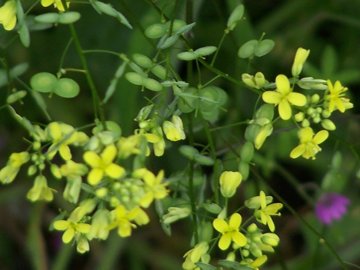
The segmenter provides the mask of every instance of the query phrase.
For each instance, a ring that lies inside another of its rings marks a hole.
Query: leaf
[[[58,22],[59,18],[59,14],[58,13],[50,12],[52,13],[47,13],[39,15],[38,15],[34,18],[36,22],[41,23],[47,23],[54,24]]]
[[[115,9],[113,8],[111,4],[106,4],[102,2],[98,1],[94,1],[90,3],[93,5],[93,6],[100,14],[103,13],[109,16],[117,18],[119,21],[119,22],[123,24],[130,29],[132,29],[132,26],[124,15]]]
[[[62,13],[59,14],[58,23],[63,24],[69,24],[74,23],[80,19],[81,18],[81,14],[79,12],[71,11],[70,12],[66,12]]]
[[[229,17],[227,22],[227,26],[228,30],[232,31],[236,27],[237,23],[241,20],[244,14],[244,5],[240,4],[235,8]]]
[[[274,41],[269,39],[265,39],[258,42],[257,47],[256,45],[254,53],[256,55],[254,56],[261,57],[267,54],[272,50],[275,45],[275,43]]]
[[[38,73],[33,76],[32,77],[30,81],[31,88],[36,91],[44,93],[48,93],[53,92],[54,89],[57,83],[57,78],[53,74],[46,72],[41,72],[39,73]]]
[[[207,46],[200,48],[196,50],[195,51],[196,54],[202,57],[205,56],[209,55],[213,53],[217,50],[217,47],[215,46]]]
[[[248,41],[241,46],[238,51],[238,57],[246,59],[246,58],[250,58],[254,56],[256,48],[258,44],[258,41],[256,40],[251,40],[249,41]]]
[[[125,70],[125,68],[127,64],[126,62],[123,62],[118,68],[115,73],[113,78],[110,83],[110,84],[105,93],[105,98],[104,96],[103,102],[104,104],[108,102],[108,101],[113,95],[116,89],[117,84],[119,80],[122,76]]]
[[[79,94],[80,90],[80,88],[78,84],[73,80],[69,78],[63,78],[59,79],[54,89],[54,93],[61,97],[66,98],[71,98],[75,97]]]
[[[10,73],[10,77],[13,78],[18,77],[22,75],[27,71],[29,67],[28,63],[22,63],[20,64],[19,64],[12,68],[11,69],[9,73]]]
[[[159,38],[163,36],[164,36],[167,31],[167,29],[166,25],[158,23],[148,26],[145,30],[145,34],[148,38],[155,39]]]

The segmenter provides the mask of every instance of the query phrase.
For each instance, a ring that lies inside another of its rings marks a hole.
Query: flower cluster
[[[164,180],[164,174],[162,170],[156,175],[145,167],[131,168],[126,168],[124,160],[140,155],[144,156],[150,151],[136,151],[127,145],[135,135],[128,137],[121,137],[121,129],[113,122],[107,122],[107,129],[103,128],[102,124],[94,128],[91,137],[69,125],[61,122],[51,122],[44,129],[39,126],[33,126],[31,135],[33,142],[29,151],[11,154],[6,166],[0,170],[0,181],[4,184],[8,184],[13,181],[23,165],[30,162],[28,169],[28,176],[36,175],[33,186],[27,193],[27,198],[32,201],[52,201],[54,197],[54,190],[50,188],[48,181],[52,178],[44,176],[49,172],[55,178],[65,182],[65,188],[63,194],[64,199],[78,206],[74,208],[66,219],[56,220],[53,225],[56,230],[64,231],[63,238],[64,243],[76,242],[78,252],[83,253],[89,250],[89,240],[96,239],[106,240],[110,230],[117,229],[119,237],[127,237],[131,235],[133,228],[149,223],[149,218],[145,211],[156,200],[164,199],[168,194],[167,184]],[[140,149],[142,143],[147,147],[148,142],[145,134],[139,134],[136,144]],[[168,132],[172,133],[179,127],[170,127]],[[82,155],[78,156],[79,151]]]
[[[236,212],[227,217],[227,203],[218,215],[212,222],[212,226],[219,235],[214,240],[218,241],[217,245],[221,252],[226,252],[226,261],[236,263],[240,266],[246,266],[252,269],[256,269],[267,261],[267,256],[263,253],[274,252],[274,247],[278,246],[280,239],[274,232],[275,226],[271,216],[280,216],[279,210],[283,207],[281,203],[272,203],[273,197],[265,195],[264,191],[261,191],[259,196],[255,196],[246,201],[245,204],[248,208],[255,210],[253,215],[260,224],[267,225],[271,232],[265,233],[255,223],[251,223],[245,231],[242,214]],[[210,254],[208,254],[208,250],[213,240],[203,241],[198,243],[184,255],[185,261],[182,268],[188,270],[199,269],[196,264],[197,262],[206,263],[210,262]],[[219,184],[221,193],[225,201],[233,197],[236,193],[242,179],[242,175],[238,172],[229,171],[225,171],[220,175]]]
[[[333,121],[329,119],[335,110],[344,113],[347,109],[351,109],[353,105],[350,100],[346,95],[348,89],[342,85],[338,80],[334,84],[329,80],[315,79],[310,77],[298,78],[311,51],[299,48],[296,53],[292,68],[292,78],[289,79],[286,75],[282,74],[276,76],[275,83],[269,83],[264,79],[260,84],[256,82],[259,77],[259,71],[251,81],[248,74],[243,74],[242,78],[244,83],[248,86],[257,89],[263,89],[262,98],[265,103],[270,104],[278,108],[279,118],[285,121],[294,120],[299,126],[298,136],[301,143],[291,151],[290,158],[296,158],[301,156],[306,159],[315,159],[317,153],[322,150],[319,145],[327,139],[329,135],[329,131],[335,130],[336,126]],[[263,117],[259,119],[258,115],[262,108],[260,108],[255,118],[250,122],[249,131],[249,140],[254,142],[257,149],[261,147],[266,138],[272,133],[272,117]],[[317,132],[313,131],[320,125],[322,129]],[[311,94],[316,91],[322,93],[322,97],[317,93]],[[308,94],[302,93],[299,91],[308,91]],[[276,87],[273,91],[269,89]]]

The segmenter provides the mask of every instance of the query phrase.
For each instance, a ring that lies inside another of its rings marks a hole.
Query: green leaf
[[[36,91],[44,93],[48,93],[53,92],[53,91],[55,88],[58,81],[58,79],[53,74],[46,72],[42,72],[38,73],[33,76],[32,77],[30,81],[31,88]]]
[[[152,60],[148,57],[144,55],[140,54],[134,54],[133,57],[132,56],[134,62],[141,67],[144,68],[148,69],[152,67],[153,65],[153,64]]]
[[[195,52],[191,52],[192,51],[188,52],[182,52],[177,54],[177,58],[184,61],[191,61],[197,59],[199,57]]]
[[[238,23],[242,18],[244,14],[244,6],[241,4],[235,8],[229,17],[227,23],[227,29],[231,31],[234,30],[234,29]]]
[[[62,78],[60,79],[59,79],[54,89],[54,93],[61,97],[66,98],[71,98],[75,97],[79,94],[80,90],[78,83],[73,80],[69,78]]]
[[[58,22],[59,18],[60,15],[58,13],[52,12],[51,13],[47,13],[39,15],[34,18],[36,22],[41,23],[47,23],[54,24]]]
[[[9,73],[10,73],[10,77],[13,78],[18,77],[22,75],[27,71],[29,67],[28,63],[22,63],[20,64],[19,64],[12,68],[11,69]]]
[[[195,148],[191,146],[187,145],[183,145],[179,147],[179,152],[184,156],[190,160],[193,160],[195,156],[199,154],[199,151]]]
[[[275,43],[274,41],[269,39],[267,39],[259,41],[256,47],[254,52],[255,56],[260,57],[261,57],[267,54],[272,50],[275,45]]]
[[[119,20],[119,22],[123,24],[130,29],[132,29],[132,27],[131,25],[123,14],[113,8],[111,4],[106,4],[102,2],[98,1],[94,1],[90,3],[93,5],[93,6],[100,14],[103,13],[109,16],[114,17]]]
[[[256,48],[258,44],[258,41],[256,40],[251,40],[249,41],[248,41],[241,46],[238,51],[238,57],[246,59],[246,58],[250,58],[254,56]]]
[[[166,25],[158,23],[151,25],[146,28],[145,30],[145,34],[148,38],[155,39],[159,38],[165,35],[167,31],[167,29]]]
[[[144,87],[152,91],[159,91],[163,90],[163,86],[159,82],[155,80],[150,78],[146,78],[144,81]]]
[[[213,53],[217,50],[217,47],[215,46],[206,46],[195,50],[195,53],[200,56],[203,57],[209,55]]]
[[[30,37],[29,30],[26,24],[24,22],[20,27],[18,31],[19,36],[22,44],[26,47],[29,47],[30,45]]]
[[[133,72],[129,72],[125,74],[125,78],[131,83],[135,85],[142,86],[144,85],[144,81],[146,78],[142,76],[137,73]]]
[[[72,11],[67,12],[61,13],[59,14],[58,23],[63,24],[69,24],[74,23],[80,19],[81,18],[81,14],[78,12]]]
[[[117,84],[119,80],[122,76],[125,71],[125,68],[127,64],[126,62],[123,62],[118,68],[115,73],[113,78],[110,83],[110,84],[105,93],[105,96],[103,100],[103,103],[107,103],[108,101],[113,95],[116,89]]]
[[[195,161],[201,165],[208,166],[212,166],[214,164],[214,160],[211,158],[200,154],[196,154],[194,157],[194,161]]]

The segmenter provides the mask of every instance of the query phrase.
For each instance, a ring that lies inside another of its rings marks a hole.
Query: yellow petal
[[[80,223],[76,224],[76,230],[81,233],[84,233],[85,234],[90,232],[91,226],[91,225],[84,223]]]
[[[58,220],[53,223],[53,227],[57,230],[62,231],[66,230],[69,226],[69,222],[64,220]]]
[[[111,164],[114,159],[116,155],[117,151],[115,145],[110,145],[106,147],[102,153],[101,156],[102,159],[105,164]]]
[[[242,218],[240,214],[236,213],[232,214],[229,221],[229,225],[232,229],[236,229],[236,230],[240,227],[242,220]]]
[[[87,179],[90,185],[96,185],[100,182],[104,175],[103,170],[97,168],[93,168],[88,175]]]
[[[122,167],[116,164],[110,164],[110,165],[106,167],[105,172],[106,175],[114,179],[117,179],[121,177],[125,174],[125,169]]]
[[[242,247],[246,245],[247,243],[247,238],[241,233],[237,231],[238,232],[233,232],[232,235],[232,239],[238,246]]]
[[[279,104],[281,100],[282,96],[281,94],[275,91],[267,91],[263,93],[262,96],[263,101],[270,104]]]
[[[290,154],[290,157],[294,159],[299,157],[299,156],[303,155],[303,154],[305,151],[305,145],[301,144],[302,145],[299,145],[292,150]]]
[[[213,226],[217,231],[221,233],[225,232],[228,228],[228,224],[222,219],[216,218],[213,222]]]
[[[285,75],[284,75],[281,74],[276,77],[276,84],[277,88],[276,90],[283,95],[283,96],[287,94],[291,91],[290,87],[290,83],[288,79]]]
[[[317,132],[313,139],[314,143],[319,144],[320,144],[325,141],[328,137],[329,136],[329,132],[325,130],[320,130],[322,131]]]
[[[222,235],[219,241],[218,246],[221,250],[227,250],[231,243],[231,234],[227,233],[223,235]]]
[[[279,109],[278,107],[279,114],[281,118],[281,119],[285,120],[289,120],[292,114],[291,106],[287,100],[283,99],[279,104]]]
[[[41,5],[45,7],[47,7],[53,4],[54,2],[54,0],[41,0]]]
[[[305,96],[303,94],[299,93],[292,92],[287,95],[287,100],[292,104],[296,106],[304,106],[306,104],[307,100]]]
[[[299,130],[298,135],[299,138],[302,143],[309,142],[313,139],[314,132],[313,131],[310,127],[305,127],[307,128],[303,128]]]
[[[72,156],[70,149],[67,145],[61,145],[59,148],[59,152],[61,157],[66,161],[71,160]]]
[[[65,232],[62,237],[62,239],[64,243],[68,243],[72,241],[71,240],[74,238],[75,232],[76,231],[72,228],[68,228]]]
[[[94,152],[92,151],[88,151],[84,153],[83,158],[87,164],[94,168],[97,168],[101,166],[102,162],[101,158]]]

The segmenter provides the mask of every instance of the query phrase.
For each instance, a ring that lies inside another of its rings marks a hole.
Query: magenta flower
[[[350,200],[346,197],[336,193],[324,193],[319,199],[316,204],[315,209],[315,213],[320,222],[326,225],[330,225],[333,221],[341,219],[347,211],[347,208],[350,202]]]

